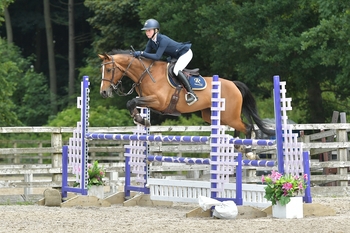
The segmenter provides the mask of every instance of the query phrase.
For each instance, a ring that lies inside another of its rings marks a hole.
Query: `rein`
[[[125,70],[123,70],[118,66],[114,60],[113,56],[111,56],[111,61],[104,63],[101,64],[102,68],[102,81],[107,81],[111,83],[110,85],[118,96],[127,96],[133,93],[136,86],[139,86],[140,96],[142,96],[142,91],[140,86],[144,78],[146,73],[148,73],[154,83],[155,81],[153,77],[150,72],[151,67],[153,66],[154,62],[152,62],[150,66],[146,68],[140,57],[139,59],[145,69],[140,76],[140,77],[137,83],[133,83],[132,87],[131,88],[127,93],[123,92],[123,91],[122,79],[126,76],[127,76],[127,72],[131,66],[135,58],[135,56],[130,62]],[[113,71],[111,80],[107,79],[104,78],[105,65],[107,65],[108,64],[113,64],[112,73]],[[122,77],[118,80],[116,84],[114,84],[114,78],[115,70],[116,66],[122,73],[123,71]]]

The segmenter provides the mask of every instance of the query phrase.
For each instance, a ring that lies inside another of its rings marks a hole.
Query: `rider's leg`
[[[182,71],[188,65],[191,60],[193,56],[192,50],[190,48],[186,53],[179,57],[175,65],[173,70],[174,74],[178,77],[179,81],[183,84],[187,92],[188,92],[185,97],[188,105],[192,105],[194,103],[198,100],[197,96],[196,96],[191,87],[188,80]]]
[[[188,80],[185,75],[184,75],[182,71],[178,71],[178,76],[177,76],[179,80],[184,86],[187,92],[188,92],[185,97],[186,101],[188,105],[192,105],[194,103],[199,99],[193,91]]]

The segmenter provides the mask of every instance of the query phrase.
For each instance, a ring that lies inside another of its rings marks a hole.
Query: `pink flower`
[[[265,182],[265,176],[263,174],[261,178],[263,183]]]
[[[288,183],[283,184],[283,187],[281,187],[285,190],[289,190],[292,189],[293,185],[292,184],[288,182]]]
[[[273,170],[271,176],[272,180],[274,180],[275,181],[280,179],[282,176],[283,175],[278,172],[274,171]]]
[[[308,175],[307,174],[303,174],[305,175],[303,176],[305,180],[308,180]]]
[[[300,183],[299,182],[298,187],[301,191],[303,189],[303,185],[304,184]]]

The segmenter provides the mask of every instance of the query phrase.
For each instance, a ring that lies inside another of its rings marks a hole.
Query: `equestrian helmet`
[[[157,20],[153,19],[149,19],[145,22],[144,27],[140,30],[145,30],[156,29],[160,30],[160,25]]]

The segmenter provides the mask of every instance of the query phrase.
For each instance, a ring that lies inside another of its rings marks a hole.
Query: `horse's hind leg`
[[[138,123],[147,127],[151,126],[150,125],[150,122],[146,119],[142,117],[136,107],[139,106],[139,101],[142,97],[140,98],[134,98],[128,101],[126,105],[128,110],[129,110],[131,117],[133,117],[134,122]]]
[[[254,126],[246,123],[244,122],[243,121],[241,117],[237,117],[233,119],[232,118],[228,123],[226,117],[223,113],[222,115],[222,124],[225,124],[230,126],[235,129],[234,138],[235,136],[235,138],[239,136],[240,132],[244,133],[246,139],[251,139]],[[235,149],[244,153],[247,158],[251,160],[259,159],[259,158],[253,151],[251,145],[246,145],[238,146],[240,145],[235,145]]]
[[[258,160],[261,158],[253,150],[251,145],[246,145],[244,149],[245,156],[249,159],[252,160]],[[247,128],[246,134],[246,138],[249,139],[254,139],[255,137],[255,133],[253,129],[254,126],[249,124],[246,124],[246,130]]]

